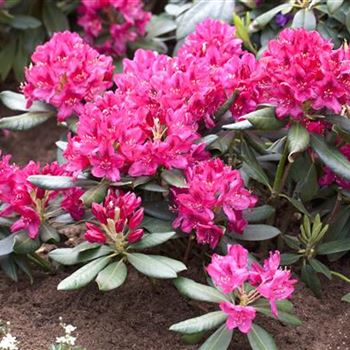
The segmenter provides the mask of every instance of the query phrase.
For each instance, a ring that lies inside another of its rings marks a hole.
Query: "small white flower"
[[[3,350],[18,350],[16,337],[13,336],[9,333],[8,333],[1,339],[0,344],[0,349]]]
[[[63,344],[74,346],[76,341],[76,337],[74,337],[68,334],[64,335],[66,336],[58,337],[56,339],[56,343],[64,345]]]
[[[76,328],[76,327],[70,324],[66,325],[63,326],[65,327],[63,327],[65,331],[66,334],[70,334],[77,329]]]

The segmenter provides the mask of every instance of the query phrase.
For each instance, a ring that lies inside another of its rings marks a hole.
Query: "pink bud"
[[[128,242],[131,244],[135,243],[139,241],[140,241],[144,233],[143,229],[138,229],[130,233],[129,234],[127,238],[128,238]]]

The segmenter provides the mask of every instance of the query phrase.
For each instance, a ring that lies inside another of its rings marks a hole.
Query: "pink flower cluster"
[[[8,216],[12,217],[14,213],[19,219],[15,221],[11,227],[11,232],[16,232],[20,230],[27,230],[30,238],[34,239],[38,236],[40,224],[46,220],[46,210],[52,200],[53,201],[62,191],[49,191],[36,187],[26,180],[28,176],[40,174],[45,175],[68,175],[64,168],[60,166],[55,162],[45,165],[41,170],[40,164],[32,161],[22,168],[10,163],[10,156],[4,156],[0,158],[0,200],[4,205],[0,212],[0,216]],[[79,189],[64,190],[64,198],[62,202],[62,208],[71,214],[73,218],[80,219],[84,212],[83,205],[79,198],[83,192]]]
[[[261,90],[260,101],[275,104],[277,116],[282,119],[289,116],[293,119],[302,121],[310,131],[319,133],[323,131],[325,123],[319,120],[314,121],[307,116],[315,115],[325,109],[336,113],[340,113],[342,105],[350,102],[350,87],[349,82],[350,67],[349,50],[342,48],[334,51],[331,42],[322,38],[318,32],[301,29],[285,29],[279,34],[278,38],[269,42],[268,47],[260,59],[260,71],[257,78],[257,82]]]
[[[26,81],[22,88],[29,106],[35,101],[45,101],[58,109],[58,119],[61,121],[72,115],[72,113],[79,113],[84,103],[93,100],[95,96],[101,94],[112,85],[113,66],[111,57],[101,55],[82,40],[78,34],[66,31],[61,33],[57,33],[46,43],[37,47],[32,56],[33,64],[25,69],[25,77]]]
[[[143,11],[142,0],[81,0],[81,4],[78,10],[80,16],[78,19],[78,24],[83,27],[88,41],[101,52],[117,56],[122,56],[126,53],[127,43],[135,41],[140,36],[144,36],[146,29],[146,25],[149,21],[152,13]],[[100,41],[105,38],[102,43]]]
[[[224,228],[227,224],[229,231],[233,231],[238,233],[242,233],[247,223],[243,216],[243,210],[255,206],[257,199],[244,187],[244,183],[239,172],[224,164],[219,158],[199,162],[187,169],[186,172],[187,189],[177,189],[173,190],[175,206],[175,210],[179,214],[173,223],[174,228],[181,228],[182,232],[189,233],[194,230],[196,234],[197,241],[202,244],[208,244],[213,248],[215,248],[224,234]]]
[[[330,168],[326,167],[324,167],[322,176],[319,180],[320,185],[323,186],[332,185],[330,184],[335,183],[339,186],[347,190],[350,190],[350,181],[342,178],[334,173]],[[339,150],[350,162],[350,144],[347,144],[339,148]]]
[[[294,284],[298,281],[291,278],[291,271],[280,269],[280,253],[277,251],[270,253],[270,257],[264,261],[263,266],[255,262],[249,268],[248,259],[248,251],[240,245],[228,245],[227,255],[222,256],[214,254],[207,270],[214,283],[223,293],[228,294],[235,292],[237,303],[223,302],[220,305],[221,310],[228,315],[226,324],[228,329],[238,328],[242,333],[248,333],[251,329],[252,323],[256,316],[256,310],[253,303],[261,297],[268,299],[270,303],[272,314],[277,318],[278,312],[276,302],[290,297],[294,291]],[[252,288],[246,289],[245,283],[249,283]]]
[[[105,177],[113,181],[119,180],[121,173],[133,176],[154,175],[160,167],[181,169],[185,169],[195,161],[206,159],[209,155],[204,151],[205,145],[197,143],[200,137],[198,131],[204,123],[208,128],[214,125],[212,116],[249,74],[249,68],[243,69],[245,59],[241,58],[240,40],[236,39],[234,29],[225,23],[208,19],[197,27],[197,31],[190,36],[178,56],[173,58],[150,51],[137,50],[133,60],[124,60],[123,73],[115,75],[115,82],[118,88],[115,93],[108,93],[85,106],[79,115],[80,119],[76,136],[70,139],[65,155],[69,161],[69,167],[73,172],[90,168],[93,175],[99,178]],[[224,74],[224,70],[234,69],[236,67],[238,72]],[[200,55],[193,47],[203,47]],[[246,107],[239,108],[235,104],[232,108],[247,111]],[[247,56],[249,62],[253,56]],[[236,62],[240,62],[240,66],[236,66]]]
[[[88,222],[86,225],[88,229],[85,234],[85,239],[90,242],[103,244],[108,243],[114,244],[117,249],[123,250],[125,245],[135,243],[140,240],[141,240],[144,232],[142,228],[138,228],[143,219],[143,208],[140,208],[141,202],[141,198],[130,192],[124,193],[112,190],[109,190],[108,194],[104,200],[103,204],[93,203],[92,208],[92,212],[98,221],[98,225]]]

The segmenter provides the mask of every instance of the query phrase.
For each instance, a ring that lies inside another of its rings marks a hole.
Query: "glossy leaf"
[[[162,244],[170,239],[176,235],[176,232],[172,231],[172,232],[157,233],[145,234],[142,238],[142,240],[136,243],[131,245],[132,250],[133,249],[143,249],[157,246],[158,245]]]
[[[6,129],[16,131],[21,131],[30,129],[43,123],[55,115],[53,112],[28,112],[23,114],[15,116],[0,118],[0,129]]]
[[[60,241],[60,237],[59,234],[56,229],[47,223],[46,224],[45,222],[40,225],[40,237],[43,242],[58,242]]]
[[[307,30],[314,30],[316,27],[316,18],[314,13],[313,10],[305,9],[300,9],[295,15],[293,19],[292,26],[294,28],[303,28]]]
[[[71,275],[59,283],[57,290],[73,290],[78,289],[85,286],[94,279],[101,270],[110,262],[111,258],[109,257],[101,257],[101,258],[94,260],[80,268]]]
[[[294,162],[296,154],[305,151],[308,147],[310,139],[310,137],[308,131],[299,123],[295,123],[289,128],[288,132],[288,136],[287,138],[288,144],[288,148],[289,152],[288,159],[290,163]]]
[[[246,119],[241,121],[240,121],[230,124],[223,125],[222,129],[237,130],[245,130],[250,129],[254,127],[253,124]]]
[[[167,183],[172,186],[179,188],[188,188],[185,177],[184,176],[181,171],[177,170],[163,170],[161,174],[162,179]]]
[[[321,255],[331,254],[350,250],[350,238],[346,239],[342,239],[340,240],[327,242],[322,244],[318,246],[317,251],[318,254]]]
[[[270,10],[266,12],[265,12],[259,16],[253,21],[251,25],[252,31],[256,31],[263,28],[279,13],[284,10],[284,11],[289,12],[292,8],[293,7],[289,4],[282,4],[278,6],[277,6]]]
[[[233,331],[228,329],[224,323],[216,332],[215,332],[211,335],[199,349],[200,350],[227,350],[230,344],[232,339]]]
[[[143,205],[146,214],[161,220],[168,221],[173,221],[175,217],[174,213],[172,213],[169,209],[170,204],[168,202],[164,201],[156,201],[152,202],[144,202]]]
[[[332,275],[330,270],[328,267],[318,260],[313,258],[309,260],[309,263],[313,269],[317,272],[322,274],[328,278],[328,279],[332,279]]]
[[[309,265],[305,264],[307,265],[303,265],[301,272],[301,278],[304,283],[312,290],[316,297],[320,297],[321,295],[321,286],[320,281],[316,273],[313,268]]]
[[[101,203],[105,197],[106,194],[109,186],[109,184],[105,182],[101,182],[101,183],[87,190],[80,198],[86,207],[91,207],[92,203]]]
[[[253,323],[251,331],[247,334],[248,338],[252,350],[277,350],[277,347],[271,335],[265,330],[261,327]]]
[[[275,212],[275,208],[269,205],[263,205],[261,206],[247,209],[243,211],[244,218],[250,223],[253,223],[263,221],[267,219],[272,216]]]
[[[18,253],[19,254],[27,254],[35,252],[40,246],[40,243],[38,239],[32,239],[29,237],[27,232],[22,231],[17,234],[16,235],[14,239],[13,248],[14,252]]]
[[[344,1],[345,0],[327,0],[327,5],[328,9],[331,14],[337,11],[342,5]]]
[[[277,319],[283,323],[289,325],[295,326],[299,326],[303,323],[302,322],[298,317],[294,315],[284,311],[278,310],[278,315]],[[270,306],[262,307],[264,306],[258,306],[254,305],[254,308],[259,312],[266,316],[273,318],[275,318],[276,317],[272,314]]]
[[[69,30],[69,25],[68,21],[66,17],[58,6],[57,7],[56,1],[52,0],[45,0],[43,3],[43,13],[42,15],[44,24],[50,36],[54,34],[53,33],[62,31]]]
[[[123,284],[127,276],[127,268],[125,263],[121,260],[110,264],[98,273],[96,280],[97,283],[100,291],[108,291],[117,288]]]
[[[27,109],[27,102],[23,94],[18,93],[11,91],[2,91],[0,94],[0,98],[3,104],[8,108],[12,110],[18,111],[41,112],[48,112],[52,111],[50,106],[45,103],[37,101],[34,101],[31,106]]]
[[[186,265],[182,262],[178,260],[174,259],[164,256],[156,255],[151,256],[154,257],[155,257],[158,261],[167,265],[171,268],[177,273],[187,270],[187,269]]]
[[[6,237],[0,240],[0,258],[9,254],[13,252],[13,245],[16,234],[11,234]]]
[[[141,225],[149,232],[154,233],[165,233],[170,232],[173,230],[172,225],[170,221],[161,220],[153,217],[148,216],[144,216],[144,219]]]
[[[255,128],[259,130],[276,130],[280,129],[285,126],[285,122],[277,119],[275,115],[275,109],[271,107],[265,107],[267,108],[262,108],[250,113],[245,115],[244,118],[246,118],[254,127]]]
[[[243,233],[243,234],[230,233],[230,237],[231,236],[236,239],[240,240],[251,241],[259,241],[271,239],[277,236],[281,233],[279,229],[273,226],[266,225],[262,224],[256,224],[252,225],[247,225]]]
[[[207,302],[219,303],[223,301],[229,301],[226,295],[223,294],[219,291],[213,287],[198,283],[194,281],[187,278],[179,277],[174,282],[174,284],[181,294],[190,298],[196,300]]]

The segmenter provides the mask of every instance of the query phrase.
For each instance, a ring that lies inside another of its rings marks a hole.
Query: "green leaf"
[[[33,29],[38,27],[41,26],[41,22],[36,18],[31,16],[23,15],[16,15],[9,23],[13,28],[25,30],[28,29]]]
[[[266,12],[265,12],[259,16],[253,21],[251,25],[252,31],[257,31],[265,27],[276,15],[282,11],[284,11],[284,13],[288,13],[293,7],[289,4],[282,4],[278,6]]]
[[[233,15],[234,25],[236,30],[236,34],[243,42],[245,47],[249,49],[251,51],[255,53],[256,53],[256,50],[250,39],[249,32],[248,34],[248,29],[241,18],[237,15],[235,14]]]
[[[111,258],[109,256],[105,257],[102,257],[92,261],[82,267],[76,271],[71,275],[59,283],[57,290],[73,290],[78,289],[86,285],[93,280],[102,269],[110,262]]]
[[[253,323],[251,331],[248,334],[248,339],[251,346],[252,350],[277,350],[277,347],[271,335],[265,330],[259,326]]]
[[[210,330],[216,328],[222,324],[227,319],[227,315],[221,311],[215,311],[196,318],[189,319],[185,321],[174,324],[169,329],[173,331],[182,333],[189,334],[197,333]]]
[[[312,291],[315,295],[318,299],[321,295],[321,286],[320,281],[316,273],[313,268],[309,265],[305,264],[307,265],[303,265],[301,272],[301,279]]]
[[[26,113],[9,117],[5,117],[0,119],[0,129],[6,129],[16,131],[21,131],[30,129],[45,122],[47,120],[56,114],[53,112],[28,112]]]
[[[287,236],[286,234],[282,236],[283,239],[289,247],[295,250],[299,250],[301,246],[301,242],[299,241],[297,237],[288,235]]]
[[[199,349],[200,350],[227,350],[230,344],[232,339],[233,331],[228,329],[224,323],[216,332],[215,332],[211,335]]]
[[[209,17],[215,19],[230,21],[231,20],[235,5],[235,0],[223,0],[219,2],[203,0],[197,0],[191,8],[178,18],[177,29],[176,34],[177,40],[181,39],[185,37],[190,33],[194,31],[197,24],[202,22],[205,19]]]
[[[292,302],[286,299],[284,300],[276,301],[276,306],[277,304],[278,311],[282,311],[288,313],[289,313],[293,312],[294,308]],[[266,308],[270,309],[270,304],[268,300],[266,299],[258,299],[253,305],[257,307]]]
[[[162,179],[167,183],[172,186],[179,188],[188,188],[185,177],[183,176],[182,172],[176,169],[172,170],[163,170],[161,174]]]
[[[2,91],[0,94],[0,98],[3,104],[8,108],[12,110],[18,111],[41,112],[48,112],[52,111],[51,107],[47,104],[42,102],[36,101],[32,103],[31,107],[27,108],[27,106],[26,108],[27,102],[23,94],[18,93],[11,91]]]
[[[27,262],[23,257],[19,256],[14,256],[14,258],[15,262],[19,269],[25,273],[28,277],[30,281],[31,284],[33,284],[33,278],[31,273],[30,268]]]
[[[57,32],[61,32],[69,29],[69,24],[67,18],[61,10],[57,5],[55,1],[51,0],[45,0],[43,3],[43,11],[42,16],[44,24],[50,36]]]
[[[22,231],[17,234],[16,235],[14,239],[13,248],[14,252],[18,253],[19,254],[27,254],[35,252],[40,246],[40,242],[39,239],[32,239],[29,237],[27,232]]]
[[[150,201],[148,202],[144,202],[143,205],[146,214],[147,214],[158,219],[166,221],[170,221],[174,220],[175,216],[169,209],[170,204],[166,201]]]
[[[171,268],[177,273],[187,270],[187,268],[185,264],[178,260],[174,259],[164,256],[157,255],[153,255],[158,261],[167,265]]]
[[[167,193],[169,192],[168,188],[165,188],[158,184],[154,182],[150,182],[140,186],[139,188],[145,191],[154,192],[163,193]]]
[[[289,128],[288,132],[288,136],[287,138],[288,142],[288,146],[289,152],[288,159],[290,163],[294,162],[295,158],[294,160],[296,154],[304,151],[307,149],[309,144],[310,138],[308,131],[299,123],[295,123]]]
[[[0,74],[3,81],[6,79],[12,67],[15,60],[16,50],[16,38],[13,38],[7,42],[2,48],[0,52],[0,63],[1,61],[0,70]]]
[[[299,254],[287,253],[283,253],[281,256],[281,265],[286,266],[292,265],[293,264],[299,260],[303,256]]]
[[[334,241],[332,241],[320,244],[317,249],[317,254],[322,255],[332,254],[335,253],[342,252],[350,250],[350,238],[346,238],[348,239],[342,239]]]
[[[206,332],[198,332],[200,333],[186,334],[182,335],[181,339],[185,344],[192,345],[198,344],[204,336]]]
[[[230,124],[223,125],[222,127],[223,129],[236,130],[245,130],[253,128],[253,124],[246,119],[244,120]]]
[[[40,237],[43,242],[56,242],[56,243],[60,241],[60,237],[59,234],[56,229],[47,223],[42,223],[39,230],[40,232]]]
[[[243,116],[246,119],[253,125],[253,127],[259,130],[276,130],[280,129],[285,126],[285,122],[277,119],[275,115],[275,109],[272,107],[265,107],[267,108],[262,108],[250,113]]]
[[[187,278],[179,277],[174,282],[174,284],[181,294],[190,298],[196,300],[207,302],[220,303],[223,301],[229,301],[228,297],[213,287],[201,284]]]
[[[14,259],[12,255],[10,255],[0,259],[0,265],[5,274],[11,279],[16,282],[18,281],[18,278],[16,265]]]
[[[331,14],[335,12],[340,8],[344,1],[345,0],[327,0],[327,5],[328,9]]]
[[[302,322],[298,317],[287,312],[282,311],[278,310],[278,315],[277,319],[283,323],[289,325],[295,326],[299,326],[303,323]],[[259,312],[266,316],[273,318],[275,318],[275,316],[271,313],[271,309],[270,306],[263,307],[261,306],[255,306],[253,303],[254,308]]]
[[[147,216],[144,216],[144,219],[141,225],[149,232],[154,233],[166,233],[172,231],[172,226],[170,221],[168,221],[162,220]]]
[[[255,224],[253,225],[247,225],[243,233],[244,234],[229,233],[229,235],[235,238],[235,239],[249,241],[258,241],[271,239],[277,236],[281,233],[279,229],[275,227],[269,225],[259,224]]]
[[[330,270],[328,267],[318,260],[314,258],[313,258],[309,260],[309,262],[311,266],[315,271],[324,275],[329,279],[332,279],[332,275]]]
[[[133,249],[141,249],[153,247],[161,244],[167,241],[176,235],[176,232],[171,232],[157,233],[145,234],[142,238],[142,240],[136,243],[131,245],[132,250]]]
[[[41,175],[32,175],[27,178],[28,181],[34,185],[44,189],[53,190],[68,189],[76,186],[76,184],[74,178],[67,176],[61,176]]]
[[[344,116],[332,114],[331,115],[327,115],[325,119],[330,123],[339,127],[348,133],[350,133],[350,120]]]
[[[9,254],[13,252],[13,247],[14,241],[16,234],[11,234],[6,237],[0,240],[0,258]]]
[[[292,28],[303,28],[310,31],[315,29],[316,27],[316,19],[315,15],[313,11],[308,9],[300,9],[295,15],[293,19],[292,26]]]
[[[177,274],[169,265],[165,264],[159,260],[158,260],[156,256],[142,254],[140,253],[128,253],[127,256],[129,263],[134,266],[134,268],[145,275],[150,277],[163,279],[172,278],[176,278]]]
[[[345,295],[344,295],[341,300],[346,302],[350,303],[350,293],[349,293]]]
[[[101,183],[87,190],[80,198],[86,207],[91,207],[92,203],[101,203],[105,197],[106,194],[109,186],[110,185],[106,182],[101,182]]]
[[[250,208],[243,211],[244,218],[250,223],[253,223],[263,221],[267,219],[272,216],[275,212],[275,208],[269,205],[261,205],[263,206],[252,208]]]
[[[127,276],[127,268],[125,263],[121,260],[110,264],[98,273],[96,280],[97,283],[100,291],[108,291],[117,288],[123,284]]]
[[[177,26],[175,22],[172,18],[172,17],[164,13],[163,14],[157,15],[152,15],[150,22],[147,24],[146,29],[147,37],[152,38],[158,37],[176,30]]]

